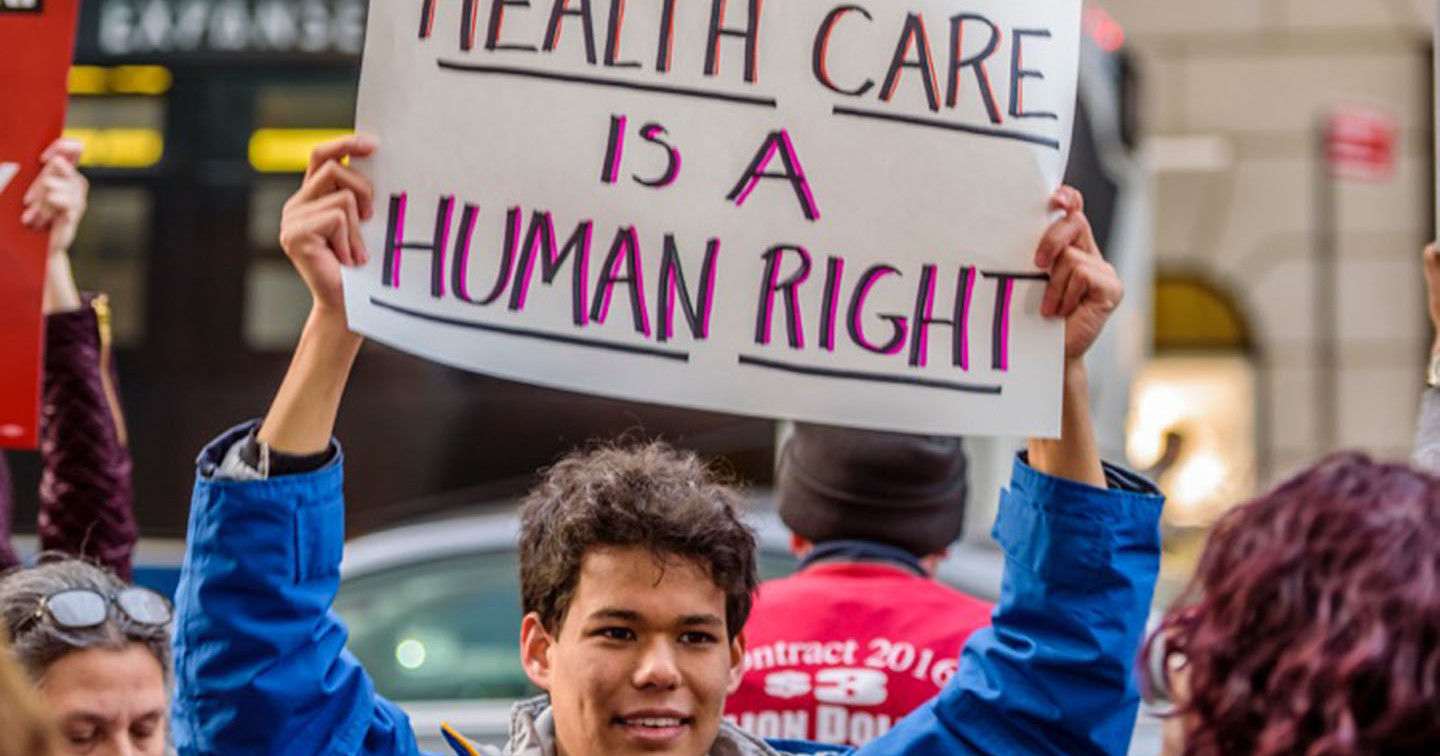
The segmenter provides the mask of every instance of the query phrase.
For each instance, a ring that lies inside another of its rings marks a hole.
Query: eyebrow
[[[64,725],[75,724],[90,724],[102,726],[108,724],[111,720],[107,717],[97,713],[91,712],[80,711],[70,713],[63,716],[60,723]]]
[[[682,617],[679,624],[688,627],[720,627],[725,624],[720,618],[712,614],[698,614],[696,615],[687,615]]]
[[[589,620],[615,620],[636,623],[643,621],[640,613],[633,610],[614,608],[602,608],[590,613]],[[679,626],[690,627],[720,627],[724,625],[723,620],[714,614],[693,614],[681,616],[678,621]]]
[[[607,619],[631,622],[639,622],[641,618],[640,614],[632,610],[628,610],[615,608],[602,608],[591,613],[590,619],[594,620],[599,619]]]
[[[62,719],[62,724],[81,723],[101,725],[108,725],[113,719],[101,713],[88,711],[76,711],[65,715]],[[162,709],[156,709],[135,717],[135,722],[142,722],[148,720],[157,720],[163,717],[166,712]]]

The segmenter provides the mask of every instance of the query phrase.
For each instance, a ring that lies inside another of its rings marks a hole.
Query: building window
[[[1255,354],[1247,320],[1229,295],[1198,277],[1160,276],[1155,287],[1154,355],[1135,378],[1127,434],[1127,454],[1130,464],[1153,479],[1167,495],[1164,522],[1166,548],[1158,599],[1163,606],[1189,578],[1209,529],[1226,511],[1254,494],[1259,474],[1258,379]]]

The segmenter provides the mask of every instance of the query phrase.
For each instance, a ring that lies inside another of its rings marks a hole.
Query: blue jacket
[[[329,608],[338,588],[344,524],[341,456],[317,472],[262,480],[231,480],[217,474],[223,458],[251,429],[249,425],[226,433],[201,454],[176,608],[174,734],[180,754],[323,754],[380,756],[420,754],[407,716],[375,691],[367,672],[345,648],[347,630]],[[1016,462],[1010,489],[1003,495],[994,533],[1005,552],[1005,573],[992,627],[975,632],[964,651],[958,672],[943,693],[861,750],[860,754],[1125,754],[1138,705],[1132,665],[1143,633],[1159,564],[1159,521],[1162,499],[1152,484],[1122,470],[1107,468],[1110,491],[1045,476],[1029,467],[1022,458]],[[818,753],[815,745],[770,742],[778,753]]]

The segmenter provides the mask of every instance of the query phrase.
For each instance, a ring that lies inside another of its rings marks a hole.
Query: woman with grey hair
[[[168,727],[168,682],[170,678],[170,604],[153,590],[127,585],[115,574],[78,559],[64,559],[0,576],[0,617],[12,642],[12,652],[59,723],[63,746],[71,752],[94,756],[124,755],[159,756],[166,751]]]
[[[93,756],[159,756],[166,752],[168,737],[168,690],[171,671],[169,624],[172,616],[168,602],[154,591],[125,584],[116,575],[82,560],[67,558],[0,576],[0,619],[11,640],[12,652],[59,724],[62,743],[69,753]]]

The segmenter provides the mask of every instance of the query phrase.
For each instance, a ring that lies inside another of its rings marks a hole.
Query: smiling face
[[[66,753],[90,756],[161,756],[166,744],[168,699],[163,670],[154,655],[142,644],[132,644],[121,650],[91,648],[70,652],[49,666],[39,684],[39,693],[60,724],[61,741]]]
[[[659,562],[647,548],[597,548],[583,555],[578,583],[558,632],[552,637],[534,612],[526,616],[522,629],[522,656],[530,679],[549,692],[554,711],[560,756],[581,756],[649,753],[699,756],[707,752],[718,734],[725,697],[739,684],[743,660],[743,637],[726,638],[726,596],[697,562],[677,557]]]

